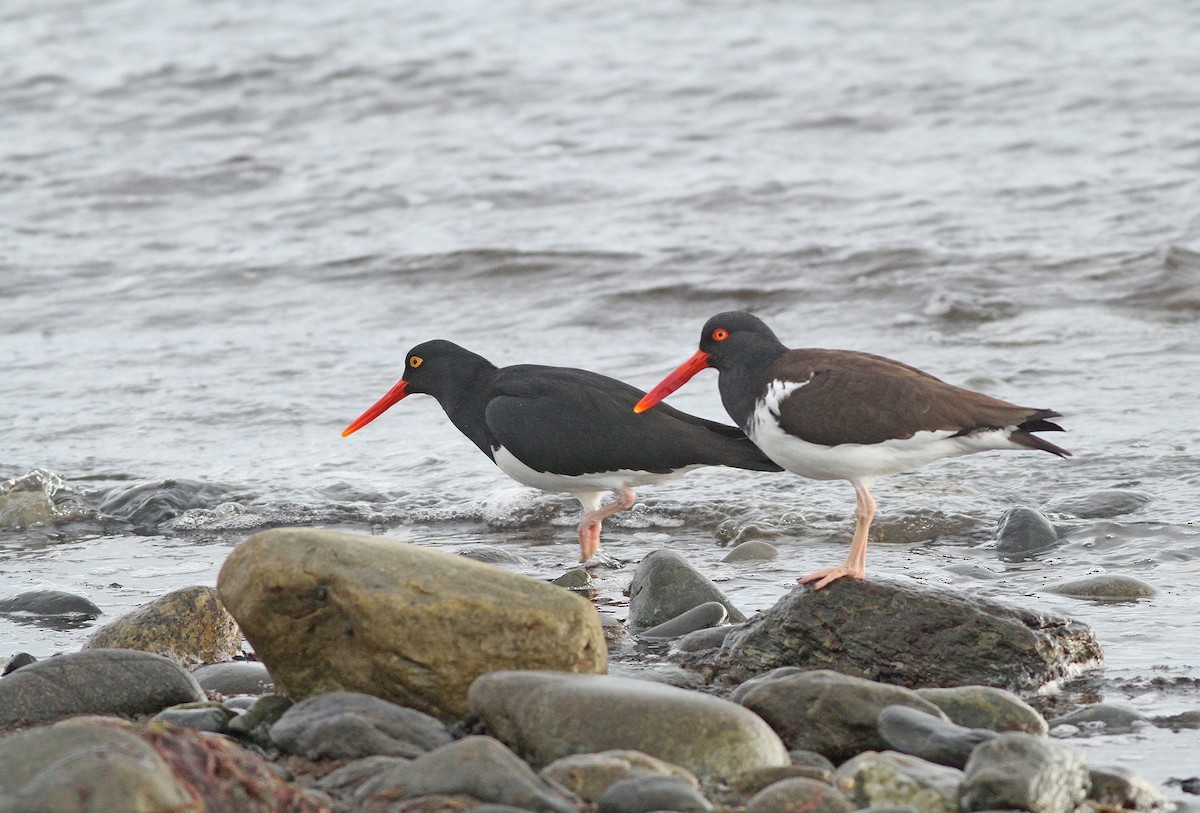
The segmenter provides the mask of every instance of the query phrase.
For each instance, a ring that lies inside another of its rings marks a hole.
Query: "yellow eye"
[[[729,337],[729,331],[723,328],[716,328],[711,335],[712,339],[719,342],[724,341]]]
[[[423,362],[423,358],[416,355],[410,356],[409,363],[410,367],[416,368],[420,367]]]

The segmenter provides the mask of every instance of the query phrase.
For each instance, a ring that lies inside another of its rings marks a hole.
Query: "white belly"
[[[494,451],[494,461],[503,472],[521,484],[549,492],[565,492],[574,494],[630,488],[663,482],[677,477],[699,466],[692,466],[672,472],[664,473],[624,470],[573,475],[563,475],[538,471],[526,465],[503,447]]]

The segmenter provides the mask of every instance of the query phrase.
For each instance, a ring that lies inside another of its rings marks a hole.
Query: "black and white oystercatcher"
[[[484,358],[446,340],[432,340],[410,349],[401,381],[343,431],[343,437],[353,433],[408,395],[419,393],[434,396],[454,425],[503,471],[522,484],[546,491],[572,493],[585,509],[579,525],[581,561],[587,561],[599,549],[601,522],[606,518],[635,504],[635,487],[669,480],[699,466],[718,465],[760,471],[781,471],[737,428],[696,417],[671,408],[644,415],[634,414],[633,407],[645,393],[618,380],[580,369],[523,364],[499,368]],[[616,491],[617,499],[602,507],[601,500],[607,491]]]
[[[1031,433],[1064,430],[1048,419],[1061,416],[1053,410],[1023,407],[949,384],[903,363],[861,352],[821,349],[787,349],[763,321],[746,312],[725,312],[711,318],[703,328],[698,351],[637,404],[636,412],[648,410],[707,366],[718,370],[720,396],[729,415],[770,458],[792,473],[819,480],[847,479],[857,492],[856,527],[847,561],[841,566],[819,570],[798,580],[819,589],[844,576],[864,579],[868,533],[876,508],[869,490],[877,476],[904,472],[946,457],[999,449],[1034,449],[1065,457],[1071,453]]]

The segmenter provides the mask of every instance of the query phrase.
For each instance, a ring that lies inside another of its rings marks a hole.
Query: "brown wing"
[[[910,437],[919,431],[948,430],[965,434],[981,429],[1019,426],[1028,420],[1056,417],[1053,411],[1027,408],[949,384],[908,365],[871,354],[832,350],[792,350],[782,356],[772,369],[772,378],[790,381],[809,381],[780,403],[780,423],[786,432],[809,442],[830,446],[847,443],[867,444]]]

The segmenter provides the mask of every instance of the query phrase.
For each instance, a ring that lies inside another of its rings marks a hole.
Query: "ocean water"
[[[500,547],[529,575],[552,578],[575,564],[577,503],[516,486],[452,428],[432,399],[412,398],[348,439],[339,432],[398,379],[407,347],[434,337],[449,338],[502,364],[529,362],[584,367],[648,388],[692,353],[706,317],[734,307],[758,312],[790,346],[846,347],[896,357],[955,383],[1062,414],[1070,461],[1031,453],[977,454],[878,482],[880,542],[869,550],[870,573],[950,586],[1075,616],[1097,630],[1107,659],[1073,700],[1108,700],[1161,716],[1200,708],[1200,54],[1200,7],[1168,2],[845,2],[457,3],[10,0],[0,13],[0,599],[37,588],[84,593],[106,612],[98,621],[50,625],[0,615],[0,657],[75,650],[95,626],[176,587],[211,583],[232,546],[259,528],[299,524],[372,532],[451,550]],[[773,474],[704,470],[641,492],[637,507],[606,522],[596,602],[620,618],[633,565],[650,550],[667,545],[688,557],[748,613],[770,605],[804,572],[841,561],[853,523],[851,487]],[[1145,496],[1131,512],[1087,519],[1052,513],[1067,542],[1045,556],[1014,564],[996,557],[995,524],[1010,506],[1045,507],[1106,488]],[[1157,729],[1076,739],[1093,761],[1127,765],[1185,799],[1170,781],[1200,774],[1200,732]],[[1156,597],[1129,604],[1086,603],[1045,592],[1053,584],[1096,572],[1130,574],[1155,586]],[[707,417],[725,419],[710,372],[672,396],[671,404]],[[730,543],[750,536],[771,540],[782,556],[756,565],[721,563]]]

